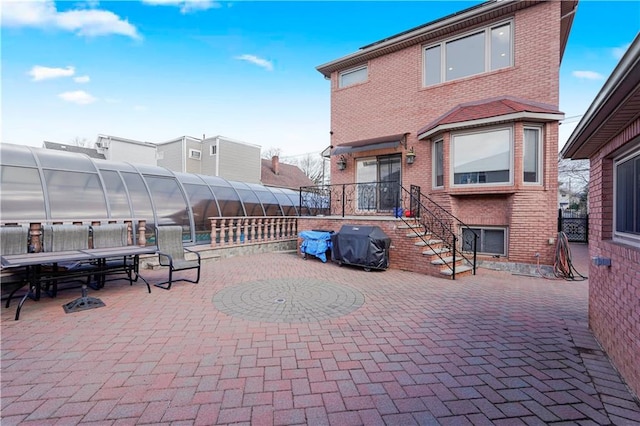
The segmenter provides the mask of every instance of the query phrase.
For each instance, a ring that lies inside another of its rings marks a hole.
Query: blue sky
[[[76,138],[94,142],[99,133],[158,143],[183,135],[198,137],[221,135],[270,148],[280,148],[282,157],[322,151],[329,143],[330,117],[330,85],[315,68],[319,65],[351,53],[368,44],[463,9],[480,2],[435,1],[355,2],[259,1],[215,2],[206,0],[82,1],[1,1],[2,142],[40,146],[44,140],[71,144]],[[580,1],[561,69],[560,108],[568,118],[561,128],[561,145],[578,122],[571,118],[583,114],[640,28],[640,1]]]

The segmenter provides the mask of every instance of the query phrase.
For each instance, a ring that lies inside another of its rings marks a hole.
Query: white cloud
[[[573,76],[581,79],[594,80],[600,80],[604,79],[604,76],[598,72],[585,70],[578,70],[571,72]]]
[[[85,105],[90,104],[96,101],[97,99],[85,91],[80,90],[78,91],[74,91],[59,93],[58,97],[65,101],[81,105]]]
[[[202,11],[214,8],[220,8],[221,6],[218,2],[211,0],[142,0],[142,2],[149,5],[158,6],[172,6],[179,7],[182,14],[184,14],[193,12]]]
[[[246,61],[254,64],[264,68],[269,71],[273,71],[273,63],[265,59],[257,57],[258,56],[247,54],[243,54],[245,55],[236,56],[235,59]]]
[[[32,77],[32,81],[39,81],[64,77],[68,77],[73,76],[75,72],[75,68],[72,66],[68,66],[65,68],[57,68],[47,67],[36,65],[27,73]]]
[[[74,81],[77,83],[78,83],[82,84],[90,82],[90,77],[86,75],[82,76],[74,77]]]
[[[613,57],[617,60],[620,60],[625,53],[628,49],[632,43],[628,43],[624,45],[619,47],[617,47],[612,49],[612,53]]]
[[[94,9],[78,9],[61,12],[57,10],[53,0],[28,1],[10,1],[3,1],[1,21],[2,26],[21,27],[56,28],[74,32],[78,35],[92,37],[113,34],[123,35],[136,39],[141,38],[135,26],[110,11]]]

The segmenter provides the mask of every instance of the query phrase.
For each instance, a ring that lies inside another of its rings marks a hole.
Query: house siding
[[[238,143],[221,139],[219,141],[218,156],[220,154],[219,175],[229,180],[251,183],[260,183],[260,172],[261,168],[260,151],[260,147],[251,145]]]
[[[187,173],[191,173],[200,174],[202,171],[202,162],[206,160],[204,156],[203,145],[200,140],[186,139],[185,149],[184,154],[185,158],[186,170]],[[189,154],[191,149],[201,151],[201,157],[199,160],[190,158]]]
[[[507,227],[509,232],[508,258],[503,261],[532,264],[537,262],[536,253],[540,254],[540,263],[549,265],[553,263],[553,246],[548,241],[557,237],[556,232],[558,125],[554,123],[543,125],[543,185],[523,185],[522,180],[522,122],[506,124],[514,129],[513,165],[514,185],[490,187],[481,190],[466,188],[450,188],[450,146],[451,134],[447,132],[432,139],[444,138],[445,172],[445,189],[432,190],[432,141],[417,139],[417,131],[459,104],[502,96],[510,96],[557,106],[559,98],[560,19],[561,2],[543,2],[518,11],[513,15],[496,18],[495,23],[512,20],[514,35],[514,63],[512,67],[422,88],[422,47],[443,40],[434,39],[422,45],[415,45],[368,61],[369,79],[365,82],[344,88],[338,88],[338,72],[332,73],[332,145],[336,146],[353,141],[408,132],[407,148],[413,147],[417,160],[411,166],[402,163],[403,185],[407,188],[412,184],[420,185],[423,193],[430,194],[438,202],[469,225],[499,225]],[[354,159],[349,156],[347,170],[338,171],[335,159],[331,166],[332,184],[355,182]],[[404,151],[401,146],[394,150],[372,152],[373,156]],[[504,193],[498,196],[488,192],[495,191]],[[487,22],[478,29],[491,25]],[[356,156],[367,156],[366,152]]]
[[[119,141],[115,139],[111,139],[109,148],[104,150],[103,151],[107,159],[113,161],[123,161],[137,163],[139,164],[156,165],[156,146],[147,146],[140,144],[131,143]]]
[[[589,211],[589,251],[592,258],[598,256],[611,259],[611,267],[597,266],[592,263],[589,269],[589,325],[615,366],[620,372],[629,386],[636,395],[640,395],[640,363],[637,358],[640,351],[640,248],[623,244],[613,241],[613,192],[614,178],[613,157],[628,142],[640,136],[640,118],[636,120],[590,158]]]
[[[183,156],[182,147],[182,139],[176,141],[162,144],[158,146],[157,150],[159,154],[158,156],[157,165],[162,167],[166,167],[170,170],[184,172],[183,167],[182,154]]]
[[[202,154],[201,173],[205,175],[218,176],[217,163],[218,154],[214,155],[210,155],[211,146],[216,146],[217,143],[215,139],[210,139],[208,140],[204,140],[202,144]]]

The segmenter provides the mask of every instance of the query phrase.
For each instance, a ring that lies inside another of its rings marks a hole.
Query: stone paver
[[[395,270],[366,272],[288,253],[270,253],[205,262],[201,284],[177,283],[169,292],[154,287],[150,295],[142,284],[109,283],[105,289],[90,294],[106,303],[105,307],[65,315],[61,305],[81,295],[79,289],[60,291],[58,298],[25,303],[20,322],[12,321],[16,306],[1,309],[1,425],[34,424],[225,424],[229,423],[359,425],[462,424],[640,424],[640,407],[602,351],[587,326],[588,283],[537,278],[481,269],[478,275],[451,281]],[[574,257],[583,261],[580,272],[586,274],[586,247],[572,247]],[[153,283],[162,279],[164,271],[143,271],[143,276]]]

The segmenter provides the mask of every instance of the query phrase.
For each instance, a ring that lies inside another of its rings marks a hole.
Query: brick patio
[[[284,252],[244,256],[205,262],[201,284],[176,283],[169,292],[153,287],[150,295],[141,283],[131,288],[124,280],[107,284],[107,288],[89,295],[100,298],[107,306],[65,315],[61,305],[79,296],[79,290],[62,291],[57,298],[26,302],[20,321],[14,321],[15,305],[2,309],[2,425],[95,424],[308,424],[319,425],[506,424],[640,424],[640,408],[587,329],[587,282],[565,282],[480,269],[479,275],[452,281],[396,270],[366,272]],[[586,275],[588,256],[585,246],[572,246],[574,260],[580,272]],[[142,271],[150,282],[160,281],[164,271]]]

